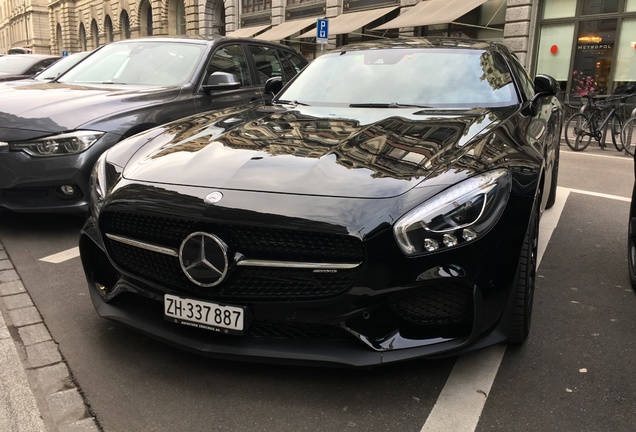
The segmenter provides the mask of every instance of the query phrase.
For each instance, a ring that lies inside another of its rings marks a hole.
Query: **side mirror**
[[[545,96],[556,96],[561,90],[558,81],[549,75],[540,74],[535,77],[534,82],[534,88],[536,93]]]
[[[275,96],[282,89],[283,85],[282,78],[280,77],[272,77],[267,80],[264,87],[264,92],[266,95],[270,95]]]
[[[237,89],[241,87],[241,83],[239,79],[236,75],[230,73],[222,72],[215,72],[210,74],[206,82],[203,86],[203,89],[208,91],[215,90],[228,90]]]

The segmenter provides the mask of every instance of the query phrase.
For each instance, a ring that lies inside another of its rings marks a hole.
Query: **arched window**
[[[94,49],[98,47],[99,47],[100,43],[99,37],[99,33],[97,21],[94,18],[91,23],[91,28],[92,48]]]
[[[185,6],[183,0],[171,0],[170,4],[169,23],[170,28],[169,30],[169,34],[181,35],[186,33],[186,25]]]
[[[206,0],[203,19],[204,27],[200,29],[201,34],[206,35],[225,35],[225,8],[222,0]]]
[[[129,16],[126,10],[123,10],[120,15],[120,20],[121,38],[124,39],[129,39],[131,38],[131,34]]]
[[[141,32],[141,36],[151,36],[153,33],[153,29],[152,8],[148,0],[143,0],[140,6],[140,19],[139,17]]]
[[[86,31],[83,23],[81,23],[79,29],[78,36],[79,34],[79,40],[80,48],[83,52],[87,50],[87,42]]]
[[[104,21],[104,25],[105,43],[109,43],[113,41],[114,40],[113,29],[112,21],[109,15],[107,15]]]
[[[62,39],[62,32],[61,25],[58,23],[56,27],[56,38],[57,50],[57,54],[61,55],[63,50],[64,50],[64,47]]]

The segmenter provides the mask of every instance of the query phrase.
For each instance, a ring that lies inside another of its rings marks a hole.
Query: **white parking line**
[[[63,262],[80,256],[79,247],[75,247],[40,259],[39,261],[49,262],[50,263],[58,264]]]

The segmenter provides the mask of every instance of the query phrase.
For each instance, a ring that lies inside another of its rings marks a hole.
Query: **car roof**
[[[330,52],[338,52],[353,51],[373,49],[385,49],[389,48],[393,49],[424,48],[440,48],[477,49],[482,50],[500,47],[500,45],[494,42],[483,40],[465,38],[431,37],[422,37],[420,38],[391,38],[355,43],[343,46],[335,50],[330,50]]]
[[[183,42],[188,43],[210,45],[228,41],[235,41],[245,43],[255,43],[261,45],[268,45],[292,51],[296,51],[294,48],[275,42],[266,41],[252,38],[241,38],[222,36],[214,36],[194,35],[192,36],[185,35],[181,36],[151,36],[140,38],[120,40],[119,41],[111,42],[111,44],[115,44],[131,42],[145,42],[149,41],[156,42]]]
[[[52,58],[60,58],[60,56],[43,54],[10,54],[6,56],[12,57],[29,58],[37,60]]]

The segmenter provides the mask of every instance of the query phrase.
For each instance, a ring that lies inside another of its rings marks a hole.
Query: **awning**
[[[368,24],[397,9],[400,6],[396,6],[392,7],[342,14],[329,20],[328,29],[329,36],[350,33],[357,29],[361,28]],[[307,38],[316,37],[317,33],[315,29],[297,36],[300,38]]]
[[[304,19],[287,21],[280,24],[255,37],[258,39],[269,41],[277,41],[282,40],[296,33],[297,33],[310,26],[317,23],[317,18],[308,18]]]
[[[396,28],[411,27],[450,23],[486,2],[486,0],[423,0],[415,6],[391,21],[375,28],[372,30],[379,30]]]
[[[226,36],[231,37],[251,37],[260,32],[266,29],[272,25],[270,24],[266,24],[264,25],[247,27],[241,28],[227,34]]]

